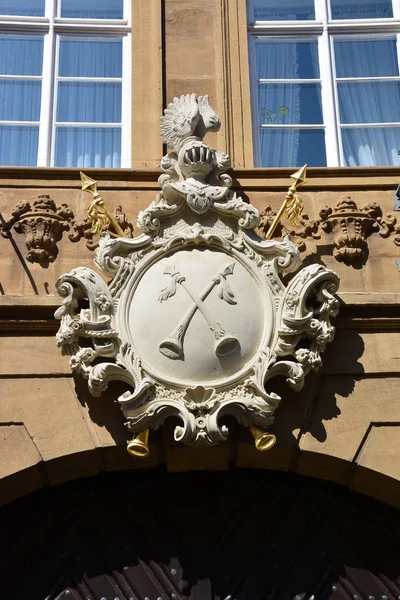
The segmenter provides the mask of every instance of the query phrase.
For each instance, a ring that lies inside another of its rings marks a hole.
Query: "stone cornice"
[[[327,168],[317,167],[310,167],[307,171],[307,190],[321,190],[388,189],[395,189],[400,182],[400,169],[396,167],[331,167]],[[4,167],[0,168],[0,187],[8,187],[29,188],[33,187],[48,188],[75,188],[80,189],[81,185],[78,168],[38,167]],[[101,182],[102,189],[124,190],[129,189],[159,189],[157,179],[162,172],[161,169],[146,168],[142,169],[89,169],[85,171],[89,176]],[[242,187],[247,190],[273,191],[287,189],[289,179],[293,171],[292,168],[271,168],[231,169],[229,173],[234,181],[234,187]]]

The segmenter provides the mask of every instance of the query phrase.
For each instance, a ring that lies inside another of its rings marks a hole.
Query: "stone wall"
[[[308,376],[304,390],[296,394],[278,383],[275,390],[283,397],[272,431],[277,435],[277,444],[271,451],[262,453],[255,451],[250,432],[233,423],[229,442],[212,449],[184,448],[173,442],[171,424],[150,435],[151,455],[147,460],[132,458],[126,451],[127,433],[122,414],[114,399],[125,390],[115,385],[99,400],[89,396],[85,380],[72,376],[68,363],[55,346],[55,335],[58,325],[52,315],[61,301],[55,294],[55,281],[63,273],[79,265],[94,268],[93,253],[82,239],[74,243],[68,239],[68,231],[63,231],[55,261],[46,265],[28,262],[25,235],[12,229],[10,238],[0,237],[0,371],[1,384],[0,419],[0,499],[5,502],[49,483],[53,484],[107,470],[144,468],[164,463],[169,471],[192,469],[227,469],[229,464],[264,469],[294,470],[299,473],[336,481],[400,507],[400,411],[399,407],[400,337],[399,299],[400,295],[399,248],[396,244],[395,223],[385,216],[393,213],[393,192],[398,182],[396,169],[309,169],[307,184],[301,194],[309,220],[318,220],[323,206],[334,207],[343,196],[350,196],[359,207],[376,202],[381,210],[378,224],[366,240],[366,256],[353,264],[340,263],[333,255],[334,235],[318,229],[317,237],[302,237],[302,227],[294,234],[305,262],[319,262],[336,271],[341,279],[340,295],[341,307],[336,323],[336,338],[326,352],[322,371]],[[65,202],[79,221],[85,218],[89,195],[82,193],[78,170],[1,168],[0,173],[0,197],[2,218],[7,223],[17,202],[24,200],[33,203],[38,196],[49,195],[58,207]],[[111,210],[120,204],[129,221],[135,222],[137,213],[154,199],[157,192],[157,170],[147,169],[139,171],[124,170],[89,172],[99,183],[99,189]],[[276,210],[282,201],[290,181],[291,170],[255,169],[232,171],[237,191],[247,198],[262,212],[267,205]],[[382,219],[393,223],[387,237],[380,237]]]

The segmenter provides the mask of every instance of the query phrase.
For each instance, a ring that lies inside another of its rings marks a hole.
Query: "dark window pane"
[[[0,80],[0,120],[9,121],[40,121],[40,116],[41,86],[41,81]]]
[[[392,122],[400,122],[400,82],[396,81],[390,82],[379,81],[381,82],[354,82],[350,83],[338,82],[338,88],[340,115],[340,120],[342,124],[353,123],[369,123]]]
[[[0,35],[0,74],[7,75],[27,75],[42,76],[43,49],[43,37],[31,35]]]
[[[0,125],[0,165],[27,166],[36,166],[37,162],[38,140],[39,128],[31,126],[16,126]]]
[[[335,41],[334,45],[335,51],[336,73],[336,77],[375,77],[398,76],[399,74],[396,44],[395,39],[365,40],[352,41],[339,39]]]
[[[259,84],[258,107],[259,105],[259,124],[323,124],[320,84]]]
[[[331,0],[331,5],[332,19],[355,19],[378,18],[388,18],[393,17],[392,4],[392,0]]]
[[[314,0],[253,0],[254,10],[254,20],[311,20],[315,19]]]
[[[45,0],[0,0],[0,15],[38,16],[44,16],[44,12]]]
[[[81,38],[67,38],[61,37],[60,42],[59,71],[59,75],[63,77],[122,77],[122,39],[118,38],[105,40]]]
[[[287,42],[265,42],[257,41],[256,46],[256,55],[257,79],[310,79],[319,78],[318,50],[317,41],[297,42],[299,41]]]
[[[400,148],[400,127],[370,127],[366,128],[342,128],[342,134],[343,146],[346,166],[399,166],[399,160],[398,152]]]
[[[61,0],[61,17],[70,18],[84,18],[107,19],[123,19],[123,0]]]
[[[57,120],[59,122],[88,122],[121,123],[121,83],[59,82]]]
[[[310,166],[326,166],[325,136],[323,130],[295,129],[287,129],[269,128],[261,131],[261,166],[266,167],[291,167],[300,166],[306,163]]]
[[[55,166],[73,167],[120,168],[121,144],[121,128],[89,128],[67,127],[57,127],[56,134],[56,145]]]

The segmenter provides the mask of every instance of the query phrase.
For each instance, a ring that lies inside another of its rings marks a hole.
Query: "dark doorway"
[[[103,475],[44,490],[0,508],[1,554],[0,599],[5,600],[178,600],[182,598],[238,600],[314,600],[329,598],[353,600],[400,600],[400,513],[392,508],[333,484],[282,473],[236,470],[224,473],[198,472],[168,474],[161,470],[141,471],[137,470]]]

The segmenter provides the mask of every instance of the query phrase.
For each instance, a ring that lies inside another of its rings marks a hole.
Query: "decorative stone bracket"
[[[0,232],[3,237],[10,238],[12,227],[16,233],[24,234],[28,252],[25,258],[32,263],[38,263],[44,266],[55,260],[58,254],[57,244],[61,239],[64,231],[69,231],[69,239],[73,242],[77,242],[82,238],[86,238],[86,244],[89,250],[94,250],[98,245],[98,240],[94,240],[94,235],[91,231],[91,222],[87,219],[80,221],[76,221],[72,210],[64,202],[59,208],[49,195],[41,195],[32,204],[27,201],[19,201],[13,210],[10,220],[0,225]],[[131,237],[134,228],[126,219],[121,206],[115,208],[115,217],[125,232],[126,237]]]
[[[353,262],[366,259],[368,255],[367,239],[374,231],[384,238],[389,237],[390,233],[394,231],[397,220],[394,216],[390,214],[383,216],[380,206],[375,202],[363,206],[359,209],[354,201],[348,196],[341,199],[339,203],[333,208],[327,206],[320,211],[320,218],[321,228],[327,233],[333,233],[333,243],[334,247],[333,254],[338,261],[345,262]]]
[[[54,261],[58,255],[57,242],[61,239],[63,231],[70,230],[74,223],[74,215],[67,205],[63,204],[58,208],[53,200],[47,195],[43,195],[33,202],[22,201],[18,202],[14,209],[10,220],[0,227],[0,231],[3,237],[10,237],[12,227],[18,233],[24,233],[28,252],[25,258],[30,262],[37,262],[43,264]],[[69,234],[71,241],[76,237],[76,231]]]
[[[368,253],[367,238],[374,233],[378,233],[382,237],[387,238],[393,233],[400,233],[400,227],[396,225],[397,221],[395,216],[391,214],[383,215],[382,210],[377,202],[370,203],[358,208],[357,203],[348,196],[344,196],[334,207],[327,206],[321,209],[317,220],[312,220],[304,213],[301,218],[299,227],[294,229],[281,222],[277,229],[277,234],[281,236],[289,234],[295,241],[299,250],[303,252],[306,248],[305,239],[310,238],[317,239],[321,237],[320,230],[333,235],[333,254],[338,261],[348,264],[366,260]],[[276,213],[267,205],[261,216],[261,220],[257,231],[263,238]],[[395,244],[400,245],[400,236],[394,239]]]

